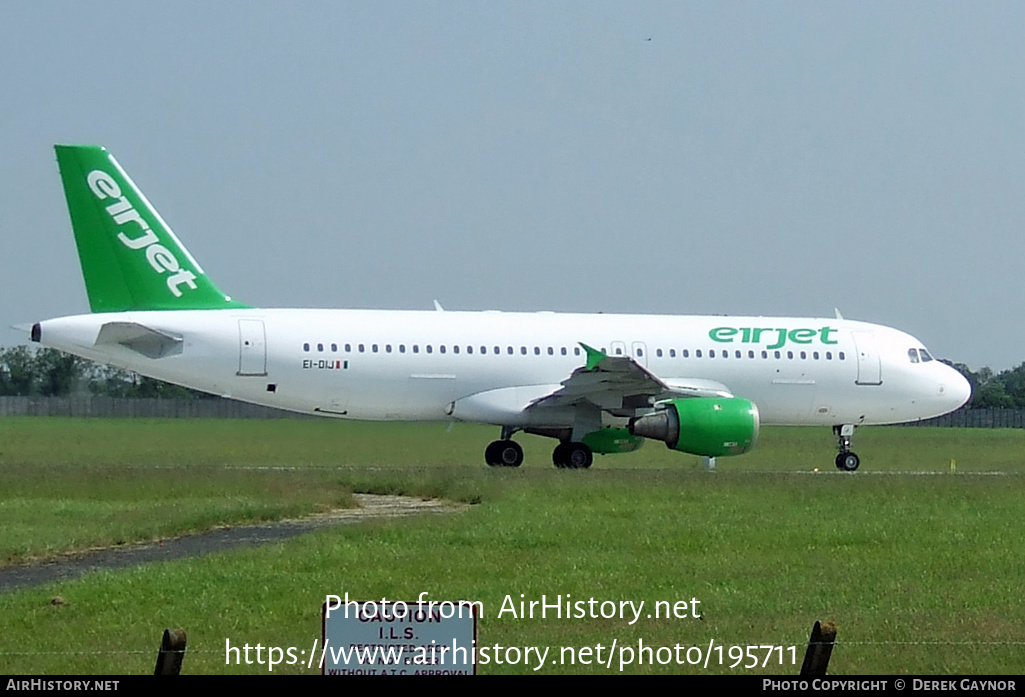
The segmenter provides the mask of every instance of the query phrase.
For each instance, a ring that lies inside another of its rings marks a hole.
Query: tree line
[[[41,396],[65,396],[84,393],[100,396],[139,398],[145,397],[190,399],[211,397],[211,395],[139,375],[133,372],[98,364],[54,349],[19,346],[0,350],[0,395]],[[972,387],[972,398],[968,406],[975,408],[1025,408],[1025,362],[1015,368],[996,372],[986,366],[975,372],[965,364],[945,361],[968,379]]]
[[[0,349],[0,396],[67,396],[75,394],[90,394],[96,396],[139,398],[194,399],[213,397],[208,394],[142,376],[132,372],[100,364],[50,348],[31,348],[27,346]]]
[[[984,367],[977,371],[972,371],[966,364],[943,361],[960,372],[970,382],[972,389],[972,397],[969,403],[969,408],[1025,408],[1025,362],[1013,369],[1006,369],[996,374],[990,367]]]

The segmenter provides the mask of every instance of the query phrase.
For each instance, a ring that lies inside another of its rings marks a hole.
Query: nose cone
[[[959,372],[953,368],[942,363],[938,366],[943,371],[935,376],[939,378],[938,393],[939,400],[937,404],[942,410],[941,414],[952,412],[966,404],[971,397],[972,391],[969,381]]]
[[[951,404],[950,411],[956,410],[968,402],[972,393],[971,386],[968,380],[956,370],[949,368],[951,374],[945,385],[940,389],[943,389],[947,398]]]

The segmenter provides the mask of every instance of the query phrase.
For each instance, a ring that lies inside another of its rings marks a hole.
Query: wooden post
[[[165,629],[155,668],[154,675],[179,675],[183,658],[185,653],[187,640],[185,631],[181,629],[171,630]]]
[[[802,676],[826,676],[828,665],[836,635],[836,625],[832,622],[828,621],[821,625],[817,620],[812,630],[808,646],[800,674]]]

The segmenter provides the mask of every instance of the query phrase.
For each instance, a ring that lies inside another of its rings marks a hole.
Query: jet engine
[[[681,398],[660,403],[653,412],[631,419],[629,423],[629,432],[634,435],[664,441],[670,449],[702,456],[713,457],[744,454],[753,447],[757,439],[759,428],[759,415],[757,407],[750,401],[738,398]]]

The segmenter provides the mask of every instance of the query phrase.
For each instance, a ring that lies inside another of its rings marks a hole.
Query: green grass
[[[225,666],[225,641],[309,649],[320,632],[319,609],[328,593],[364,598],[414,599],[424,590],[435,600],[467,598],[481,601],[480,645],[551,646],[550,661],[561,646],[690,646],[767,644],[797,646],[798,663],[814,620],[835,620],[839,629],[829,673],[1019,673],[1025,662],[1025,609],[1020,601],[1025,535],[1020,489],[1025,468],[1025,432],[893,427],[862,430],[854,442],[864,465],[852,476],[832,467],[832,438],[827,429],[765,429],[753,454],[719,461],[719,472],[705,473],[698,460],[651,443],[631,455],[599,457],[589,472],[559,472],[550,465],[550,440],[522,437],[528,461],[519,471],[489,470],[480,463],[492,430],[465,426],[358,424],[314,421],[133,421],[0,419],[0,547],[9,558],[117,540],[149,539],[160,526],[183,529],[313,510],[344,501],[349,490],[446,497],[478,503],[465,513],[340,526],[275,544],[199,558],[91,574],[79,580],[0,595],[0,671],[15,673],[145,673],[151,671],[162,629],[183,626],[190,634],[185,673],[262,673],[266,666]],[[517,601],[569,594],[574,599],[657,601],[700,600],[701,620],[524,619],[497,615],[507,594]],[[625,672],[740,673],[739,667],[629,666]],[[547,665],[539,672],[618,673],[613,667]],[[481,673],[531,673],[530,666],[480,665]],[[795,674],[799,666],[771,666],[750,671]],[[301,666],[279,666],[274,672],[307,673]],[[67,604],[49,604],[59,594]]]

